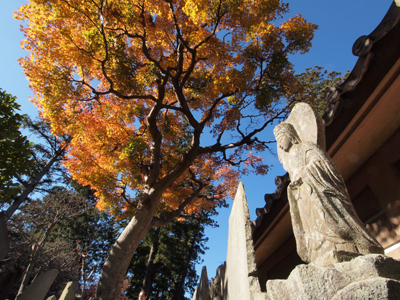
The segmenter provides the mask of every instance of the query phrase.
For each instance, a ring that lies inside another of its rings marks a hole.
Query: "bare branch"
[[[199,195],[205,184],[201,182],[201,183],[198,188],[194,189],[193,193],[188,197],[180,204],[178,208],[171,212],[168,216],[164,217],[153,217],[153,222],[152,220],[151,226],[160,227],[165,226],[169,223],[174,219],[180,216],[185,207],[191,204]],[[196,180],[199,182],[201,181]]]
[[[239,147],[245,145],[250,145],[259,140],[257,139],[256,139],[255,135],[263,131],[266,127],[274,122],[281,115],[286,112],[283,110],[279,110],[274,117],[272,117],[265,122],[263,124],[261,127],[255,129],[248,134],[245,135],[241,132],[242,138],[235,142],[223,145],[217,142],[217,143],[211,146],[205,147],[201,147],[201,148],[200,152],[204,154],[207,153],[222,152],[222,153],[229,149],[231,149]]]

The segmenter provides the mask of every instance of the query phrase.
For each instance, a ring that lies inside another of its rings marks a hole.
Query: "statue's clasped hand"
[[[291,190],[295,190],[299,188],[299,186],[301,186],[303,182],[301,178],[298,179],[293,181],[289,184],[289,186]]]

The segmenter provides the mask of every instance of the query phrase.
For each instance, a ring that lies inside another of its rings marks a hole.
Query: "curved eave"
[[[371,47],[357,62],[355,67],[350,76],[341,86],[349,86],[348,81],[354,80],[357,84],[341,94],[339,98],[341,109],[336,112],[332,121],[326,128],[327,151],[337,165],[346,181],[369,157],[371,157],[379,148],[400,126],[400,8],[394,2],[385,17],[380,24],[368,37],[371,41],[375,39]]]

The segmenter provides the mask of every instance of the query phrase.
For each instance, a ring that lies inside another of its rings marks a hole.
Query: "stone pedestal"
[[[297,299],[330,299],[334,300],[345,299],[400,299],[400,261],[381,255],[370,254],[358,257],[348,262],[338,263],[330,267],[326,267],[316,266],[312,264],[298,266],[292,271],[287,280],[271,280],[267,282],[267,299],[276,300],[292,299],[295,294]]]

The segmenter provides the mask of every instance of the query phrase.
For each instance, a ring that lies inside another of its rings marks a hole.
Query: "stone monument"
[[[201,276],[199,287],[195,290],[195,292],[193,296],[193,300],[206,300],[210,299],[210,292],[209,288],[207,271],[206,266],[203,266]]]
[[[298,265],[291,273],[287,280],[269,280],[266,287],[268,300],[305,299],[400,299],[400,261],[384,256],[382,247],[369,233],[353,209],[344,181],[335,165],[325,151],[324,127],[319,116],[308,104],[300,103],[294,107],[288,119],[275,127],[274,132],[278,145],[278,156],[285,169],[289,174],[291,182],[287,189],[292,224],[298,254],[307,264]]]
[[[344,182],[337,168],[325,151],[324,138],[324,126],[318,114],[306,103],[299,103],[293,109],[288,119],[275,127],[274,132],[278,145],[278,156],[284,168],[289,174],[291,182],[287,190],[293,229],[296,241],[297,252],[303,261],[319,266],[330,266],[336,263],[350,260],[359,255],[372,253],[383,254],[383,249],[380,245],[368,231],[355,212],[352,205]]]
[[[224,290],[225,290],[224,286],[225,270],[226,267],[224,263],[223,265],[218,266],[216,273],[216,277],[215,278],[211,278],[210,291],[210,298],[213,300],[223,300]]]

